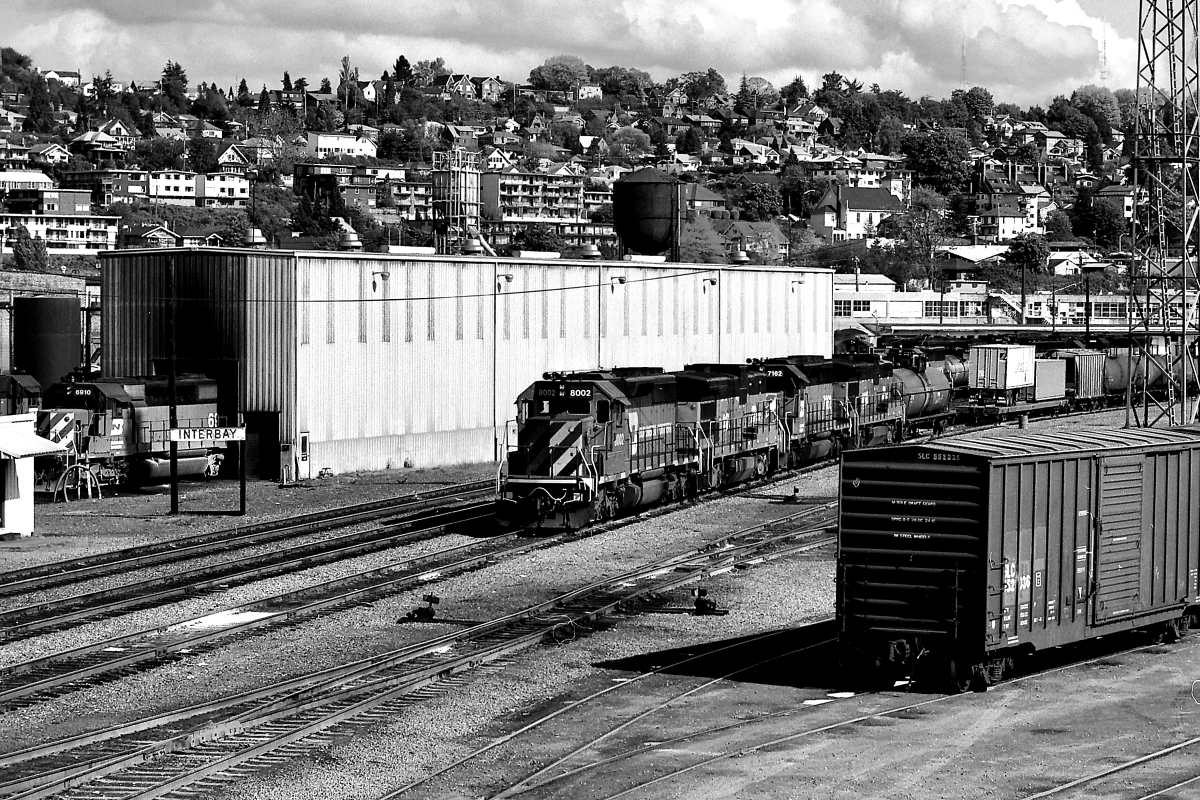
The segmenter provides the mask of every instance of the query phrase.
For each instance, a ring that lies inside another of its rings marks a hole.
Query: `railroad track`
[[[0,573],[0,596],[24,594],[113,574],[126,572],[157,564],[178,562],[219,552],[229,552],[311,533],[378,519],[405,511],[414,511],[443,501],[465,499],[494,491],[494,481],[486,480],[457,485],[399,497],[342,507],[155,543],[94,554],[73,559],[51,562]]]
[[[753,664],[690,689],[577,746],[573,750],[489,798],[506,800],[552,786],[566,796],[593,796],[611,800],[633,796],[643,797],[656,796],[656,786],[758,751],[787,745],[798,740],[844,731],[884,718],[903,714],[937,704],[960,701],[970,695],[940,695],[916,701],[902,700],[884,708],[813,726],[803,725],[810,707],[825,707],[841,699],[859,699],[870,696],[882,697],[886,692],[819,693],[813,700],[784,711],[735,720],[677,736],[641,744],[615,754],[581,763],[578,757],[615,734],[669,706],[672,702],[760,664]],[[735,748],[712,743],[696,753],[702,757],[685,765],[664,769],[654,761],[643,768],[633,762],[661,751],[670,751],[675,761],[699,740],[739,731]],[[1122,771],[1200,744],[1200,737],[1063,786],[1022,799],[1034,800],[1055,795]],[[1113,657],[1111,652],[1095,658],[1070,662],[1005,680],[988,691],[1002,691],[1025,682]],[[777,736],[753,739],[740,731],[772,719],[797,719],[799,730]],[[381,800],[394,800],[407,795],[409,791],[493,748],[489,744],[445,769],[386,794]],[[518,730],[513,736],[533,730],[559,714],[554,712]],[[832,617],[812,624],[826,631],[831,642],[835,633]],[[586,791],[572,792],[572,780],[587,780]],[[1153,645],[1146,645],[1117,651],[1129,654]],[[1168,790],[1162,789],[1140,799],[1156,797]],[[605,791],[605,777],[612,781],[612,788]],[[583,705],[602,693],[578,701]],[[661,793],[680,794],[678,785],[670,791]],[[1175,785],[1190,785],[1188,780]],[[631,786],[629,777],[637,777]]]
[[[598,580],[533,606],[401,649],[208,704],[0,756],[5,782],[0,785],[0,797],[28,800],[62,793],[63,798],[155,797],[194,796],[252,770],[279,763],[281,753],[297,753],[322,741],[321,737],[366,726],[433,691],[453,689],[454,677],[489,664],[498,664],[539,643],[589,632],[607,615],[638,604],[660,602],[661,594],[716,574],[825,546],[833,541],[828,524],[833,512],[829,504],[727,535],[698,548],[656,560],[618,576]]]
[[[360,531],[280,549],[267,554],[253,555],[144,580],[7,610],[0,613],[0,642],[20,639],[77,626],[85,622],[153,607],[217,590],[424,540],[450,526],[472,523],[483,524],[494,518],[494,506],[491,500],[442,511],[432,512],[367,531]]]

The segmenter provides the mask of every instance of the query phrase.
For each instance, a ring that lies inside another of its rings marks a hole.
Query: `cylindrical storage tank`
[[[626,176],[613,184],[613,201],[614,229],[626,248],[642,255],[658,255],[671,247],[677,207],[675,199],[678,183],[672,178],[652,168],[644,168]]]
[[[80,365],[81,327],[79,300],[73,297],[16,297],[13,302],[13,369],[31,374],[44,388],[60,380]]]
[[[923,374],[904,368],[894,370],[893,377],[899,386],[905,403],[906,418],[911,420],[942,413],[948,409],[950,394],[950,384],[945,372],[938,368],[938,362],[933,362],[933,368],[927,369]]]
[[[956,355],[948,354],[944,358],[944,370],[952,388],[957,389],[967,387],[969,380],[969,364],[962,358]]]

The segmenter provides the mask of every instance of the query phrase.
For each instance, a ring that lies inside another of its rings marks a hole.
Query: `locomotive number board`
[[[591,386],[570,385],[562,384],[538,384],[535,389],[535,396],[540,399],[576,399],[580,398],[591,399],[593,395],[593,390]]]

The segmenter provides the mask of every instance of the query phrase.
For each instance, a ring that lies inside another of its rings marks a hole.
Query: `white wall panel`
[[[297,429],[311,432],[312,469],[369,469],[410,463],[420,466],[492,459],[517,394],[545,372],[643,365],[679,369],[687,363],[800,353],[832,353],[832,280],[829,271],[687,265],[359,255],[298,253]],[[306,304],[309,336],[303,337]]]

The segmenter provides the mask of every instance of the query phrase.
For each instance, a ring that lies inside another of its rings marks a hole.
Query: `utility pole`
[[[1194,111],[1200,98],[1200,52],[1196,50],[1199,0],[1139,0],[1140,39],[1138,53],[1137,112],[1133,145],[1134,182],[1133,261],[1130,267],[1128,303],[1131,311],[1126,426],[1141,426],[1189,424],[1196,421],[1196,408],[1189,401],[1189,384],[1195,385],[1197,374],[1195,349],[1197,329],[1197,268],[1196,255],[1200,170],[1200,133]],[[1152,393],[1143,377],[1161,372],[1164,384]]]
[[[176,360],[176,316],[177,297],[175,273],[175,260],[172,256],[167,262],[167,286],[169,302],[167,310],[168,320],[168,352],[169,368],[168,375],[169,411],[169,428],[174,431],[178,426],[177,367]],[[171,503],[170,515],[178,515],[179,509],[178,443],[172,438],[169,444]]]

